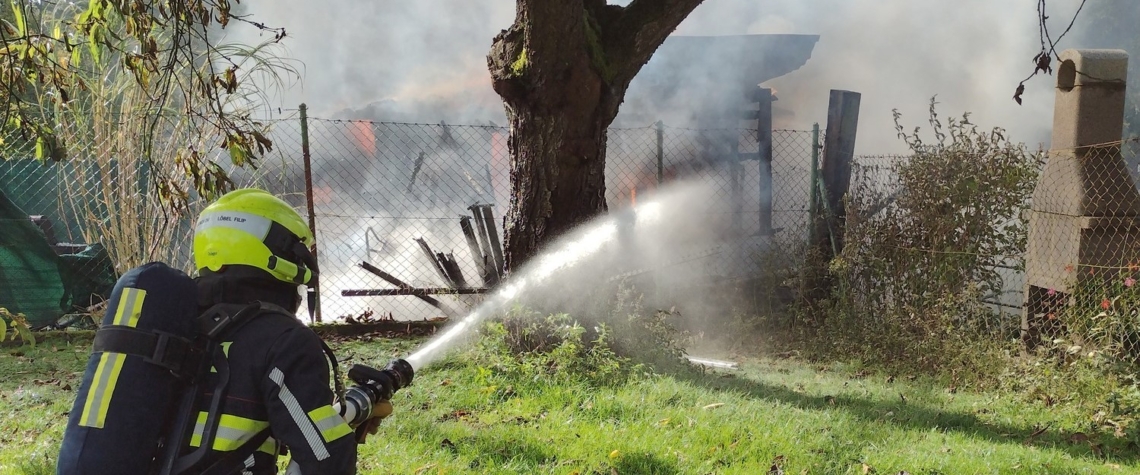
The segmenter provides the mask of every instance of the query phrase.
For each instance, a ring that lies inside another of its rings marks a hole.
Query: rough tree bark
[[[540,250],[542,245],[606,210],[604,170],[607,129],[616,116],[630,82],[663,41],[703,0],[634,0],[627,6],[607,5],[606,0],[517,0],[515,24],[495,37],[488,59],[494,89],[503,99],[510,126],[509,146],[512,192],[510,207],[504,219],[506,268],[516,268]]]

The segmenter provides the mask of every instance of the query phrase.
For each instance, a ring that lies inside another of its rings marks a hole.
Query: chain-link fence
[[[441,316],[441,311],[420,297],[405,295],[345,297],[343,291],[393,289],[399,285],[415,288],[468,287],[479,289],[495,283],[486,263],[501,248],[502,218],[511,197],[506,127],[316,119],[293,116],[268,122],[275,149],[254,168],[230,168],[231,177],[238,185],[266,187],[308,215],[306,189],[311,191],[322,277],[320,310],[326,321],[366,315],[413,319]],[[186,209],[175,212],[163,206],[149,187],[154,171],[133,153],[121,134],[108,136],[75,131],[68,141],[72,159],[61,163],[36,161],[32,144],[11,144],[0,150],[0,189],[11,205],[3,219],[38,226],[43,245],[32,252],[23,238],[6,245],[4,306],[41,315],[89,310],[105,296],[117,273],[146,261],[161,260],[189,270],[192,218],[206,204],[192,196]],[[612,210],[628,206],[664,184],[697,176],[717,190],[703,212],[723,217],[723,239],[680,256],[686,261],[704,260],[702,268],[718,274],[741,269],[740,256],[753,257],[756,240],[779,242],[793,249],[806,228],[813,145],[811,132],[782,130],[772,131],[770,164],[755,129],[686,129],[657,125],[641,128],[610,129],[606,173],[607,201]],[[435,296],[459,309],[478,297]],[[170,151],[160,151],[158,166],[174,156],[176,140],[169,140]],[[40,256],[35,272],[20,274],[32,254]],[[306,184],[305,152],[311,164],[311,186]],[[768,253],[794,261],[794,252]],[[39,295],[34,312],[27,295]],[[228,157],[220,153],[213,159],[225,164]],[[201,150],[215,149],[205,139]],[[45,288],[44,278],[58,282]]]
[[[1028,230],[1025,264],[1026,286],[1023,337],[1031,347],[1041,344],[1060,344],[1072,352],[1104,355],[1116,361],[1140,363],[1140,286],[1135,285],[1140,275],[1140,195],[1126,163],[1136,163],[1136,156],[1124,156],[1134,152],[1137,139],[1093,146],[1051,151],[1033,195],[1031,208],[1026,214]]]
[[[1004,331],[1016,330],[1020,316],[1025,282],[1024,265],[1025,224],[1021,211],[1027,207],[1039,164],[1031,154],[1004,161],[1001,155],[981,153],[977,156],[952,152],[914,155],[858,156],[854,163],[847,214],[847,243],[838,270],[852,287],[846,289],[856,304],[871,320],[903,314],[922,321],[921,313],[939,305],[956,306],[963,326]]]
[[[845,276],[852,309],[863,309],[872,321],[901,308],[915,314],[936,307],[953,307],[960,328],[1023,334],[1031,342],[1067,341],[1132,355],[1140,349],[1140,292],[1139,197],[1127,164],[1137,162],[1135,140],[1098,146],[1036,154],[857,156],[846,209],[847,247],[831,270]],[[325,320],[387,314],[398,320],[442,316],[441,310],[411,295],[344,297],[345,290],[469,287],[480,290],[495,282],[487,268],[503,235],[502,214],[509,204],[510,182],[505,127],[288,118],[270,122],[275,149],[254,168],[229,170],[239,186],[257,185],[275,192],[308,216],[307,193],[312,198],[322,276],[321,309]],[[175,215],[150,193],[151,166],[113,148],[73,140],[73,159],[61,163],[35,161],[31,147],[12,144],[1,151],[0,178],[5,226],[0,296],[8,308],[39,316],[96,308],[119,271],[149,260],[163,260],[188,269],[192,216],[205,204],[197,200]],[[792,267],[802,264],[809,234],[813,154],[821,152],[810,131],[773,130],[769,163],[756,130],[655,127],[611,129],[605,178],[609,208],[622,209],[667,183],[698,177],[716,190],[701,212],[716,215],[718,240],[678,255],[678,261],[701,260],[703,270],[724,277],[762,265]],[[473,304],[475,296],[436,296],[456,307]],[[305,150],[310,156],[312,184],[305,183]]]
[[[193,217],[206,203],[193,195],[181,210],[167,205],[155,193],[153,183],[161,172],[168,178],[179,175],[173,163],[180,147],[219,150],[209,139],[192,140],[186,131],[170,130],[157,134],[154,153],[158,160],[151,164],[140,158],[140,131],[128,129],[126,120],[100,128],[86,128],[74,124],[61,127],[56,134],[67,147],[67,161],[37,160],[34,142],[9,141],[0,151],[0,218],[4,231],[0,235],[0,307],[25,315],[34,327],[56,323],[64,315],[98,314],[118,275],[129,268],[151,261],[160,261],[190,271],[190,258]],[[225,162],[237,186],[257,186],[272,189],[295,205],[304,206],[304,184],[288,180],[288,175],[273,175],[262,170],[236,169]],[[267,164],[283,158],[279,155],[264,158]],[[76,320],[65,316],[64,322]]]
[[[494,275],[487,279],[486,259],[492,259],[503,236],[502,217],[510,201],[510,184],[506,129],[500,127],[310,119],[307,123],[312,168],[314,213],[317,224],[318,252],[322,270],[321,308],[326,320],[380,313],[399,319],[432,318],[442,312],[415,295],[343,296],[345,291],[393,288],[397,285],[432,289],[463,286],[479,289],[494,283]],[[812,149],[810,132],[774,131],[771,167],[760,160],[756,130],[706,130],[673,128],[661,125],[642,128],[611,128],[607,150],[606,190],[609,207],[616,210],[631,205],[663,184],[698,176],[719,190],[706,211],[725,216],[725,242],[741,242],[776,229],[778,237],[791,239],[804,228],[807,218],[807,201]],[[704,260],[734,261],[724,249],[705,252]],[[485,219],[477,210],[489,210],[494,219]],[[470,297],[461,297],[460,305],[473,303]],[[708,249],[726,243],[705,243]],[[284,132],[285,137],[300,137],[297,133]],[[463,231],[471,223],[471,233]]]
[[[947,332],[982,337],[1020,337],[1029,348],[1042,347],[1130,364],[1140,363],[1140,233],[1140,196],[1129,164],[1137,164],[1136,139],[1087,147],[1032,153],[1020,147],[972,143],[959,148],[943,147],[909,156],[857,156],[847,208],[847,246],[829,270],[841,279],[833,294],[841,309],[827,325],[856,325],[866,330],[853,335],[875,334],[882,348],[916,348],[891,338],[938,339]],[[939,358],[936,354],[914,358]]]

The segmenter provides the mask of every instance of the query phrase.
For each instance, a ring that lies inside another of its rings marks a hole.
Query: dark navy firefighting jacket
[[[280,308],[276,311],[264,311],[223,338],[222,348],[229,368],[230,378],[210,454],[217,457],[234,450],[268,427],[271,436],[255,453],[244,460],[245,470],[236,473],[257,475],[277,473],[276,460],[284,446],[293,460],[298,463],[303,474],[356,474],[357,444],[350,428],[332,406],[334,395],[330,387],[330,368],[319,337],[292,315]],[[207,380],[198,403],[197,419],[190,442],[191,447],[201,447],[210,399],[215,383]],[[227,303],[248,303],[229,298]]]

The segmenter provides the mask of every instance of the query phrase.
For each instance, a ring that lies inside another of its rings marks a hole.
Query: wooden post
[[[479,211],[484,224],[488,239],[488,243],[491,249],[491,255],[494,259],[496,275],[501,278],[505,266],[505,262],[501,244],[491,208],[493,204],[486,204],[479,207]]]
[[[476,268],[483,281],[485,286],[490,286],[494,278],[488,275],[488,270],[486,266],[486,260],[479,247],[474,230],[471,223],[471,217],[463,215],[460,219],[460,226],[466,240]]]
[[[457,287],[441,264],[437,259],[433,251],[423,238],[415,238],[414,240],[419,246],[423,254],[432,266],[445,285],[454,288]]]
[[[772,104],[775,100],[770,88],[760,88],[754,90],[754,101],[758,104],[756,136],[758,144],[759,180],[759,231],[761,236],[770,236],[774,234],[772,225],[773,203],[772,148],[773,137],[772,122]]]
[[[488,276],[488,280],[485,280],[485,285],[492,286],[492,281],[497,281],[498,275],[494,267],[494,259],[489,245],[484,222],[481,217],[481,214],[476,207],[478,205],[473,205],[469,208],[474,218],[474,227],[481,250],[483,272],[485,276]]]
[[[833,257],[842,251],[845,213],[843,203],[849,188],[856,136],[861,95],[855,92],[838,90],[831,90],[830,97],[824,147],[820,172],[824,187],[823,223],[815,234],[817,240],[816,244],[824,256]]]

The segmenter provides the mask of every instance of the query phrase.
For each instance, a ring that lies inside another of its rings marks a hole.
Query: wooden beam
[[[858,92],[831,90],[830,97],[824,147],[820,170],[825,192],[824,220],[823,227],[817,235],[827,239],[819,239],[818,245],[825,256],[833,257],[842,251],[843,245],[845,210],[843,204],[849,189],[861,96]],[[830,231],[826,229],[829,222],[832,226]]]
[[[378,296],[411,296],[422,297],[430,295],[468,295],[485,294],[489,289],[479,288],[454,289],[450,288],[403,288],[399,289],[347,289],[341,291],[341,295],[347,297]]]
[[[401,290],[410,291],[415,289],[411,285],[406,283],[392,275],[374,266],[367,262],[363,262],[359,265],[365,270],[396,286]],[[404,295],[412,295],[440,310],[448,317],[456,317],[460,316],[457,312],[453,311],[438,300],[423,294],[408,293]]]

